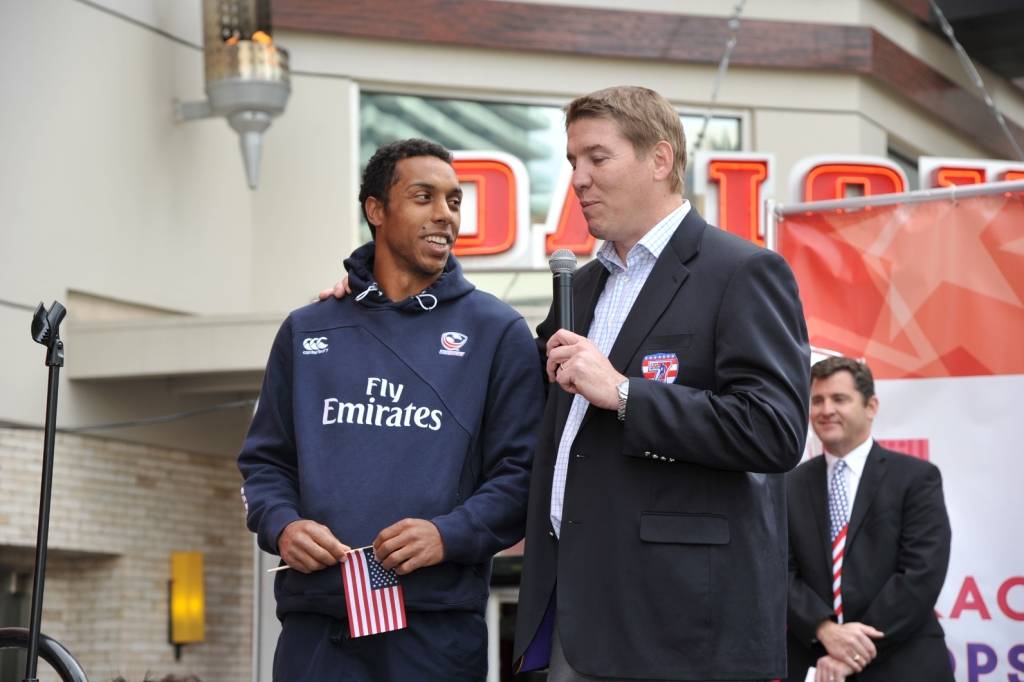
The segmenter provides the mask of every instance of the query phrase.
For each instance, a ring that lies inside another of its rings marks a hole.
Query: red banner
[[[1002,194],[869,208],[852,211],[809,212],[784,216],[779,223],[778,249],[791,265],[799,282],[812,345],[866,359],[878,378],[941,377],[1024,374],[1024,193]]]

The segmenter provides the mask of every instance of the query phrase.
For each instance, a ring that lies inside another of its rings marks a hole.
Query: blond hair
[[[623,136],[631,142],[638,157],[645,155],[660,141],[667,141],[673,149],[674,167],[671,189],[677,192],[682,192],[686,161],[686,149],[685,136],[678,113],[666,99],[651,89],[635,86],[616,86],[591,93],[575,99],[565,107],[565,124],[567,130],[571,123],[582,118],[607,118],[616,122]]]

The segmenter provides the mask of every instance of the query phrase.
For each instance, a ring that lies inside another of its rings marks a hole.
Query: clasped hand
[[[840,682],[850,675],[861,672],[877,655],[877,649],[873,640],[879,639],[884,636],[882,632],[867,624],[856,622],[839,624],[829,620],[820,625],[816,633],[818,639],[829,654],[818,660],[816,667],[816,682]]]

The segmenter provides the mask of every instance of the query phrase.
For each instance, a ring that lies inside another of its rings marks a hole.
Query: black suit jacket
[[[859,682],[920,681],[952,682],[953,676],[941,629],[933,610],[943,584],[949,561],[951,532],[943,497],[940,470],[928,462],[888,450],[875,443],[869,452],[851,511],[843,564],[842,589],[845,622],[863,622],[883,632],[886,637],[876,642],[878,657],[854,678]],[[806,671],[826,650],[815,640],[815,630],[822,621],[833,617],[831,555],[827,506],[826,459],[822,456],[807,461],[787,476],[790,555],[788,640],[790,680],[802,682]]]
[[[517,618],[515,656],[520,657],[536,633],[557,581],[557,619],[567,661],[580,673],[617,678],[698,679],[768,678],[785,674],[786,527],[783,476],[799,461],[806,433],[809,377],[809,345],[796,283],[783,258],[709,225],[691,209],[658,259],[609,354],[612,365],[631,379],[625,423],[612,411],[589,407],[573,444],[567,477],[560,542],[553,537],[549,517],[554,461],[572,397],[553,384],[549,394],[531,485],[524,564]],[[607,270],[596,260],[579,269],[573,287],[577,330],[588,330]],[[657,351],[677,354],[679,375],[671,385],[642,379],[641,359]],[[558,328],[553,314],[537,328],[542,343]]]

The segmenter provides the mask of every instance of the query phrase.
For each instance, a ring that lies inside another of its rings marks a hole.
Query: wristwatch
[[[618,400],[617,417],[620,422],[624,422],[626,417],[626,410],[629,388],[629,378],[617,385]]]

